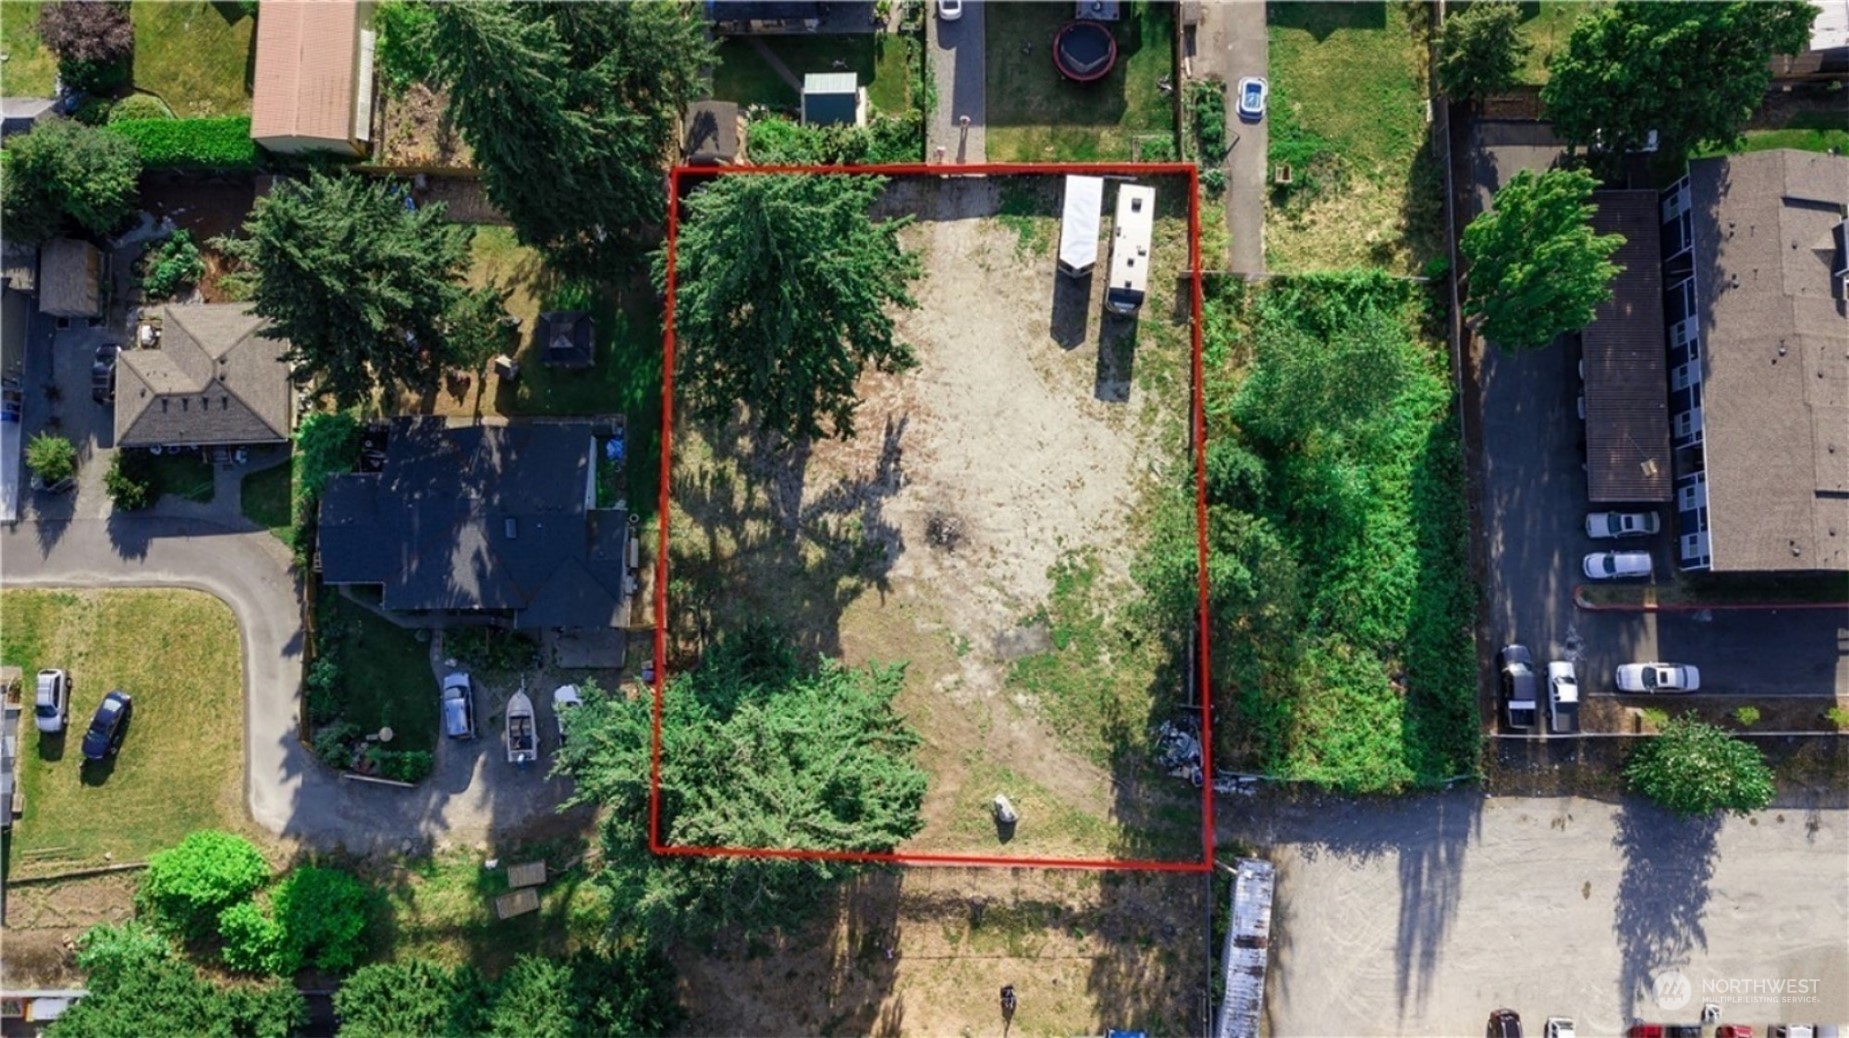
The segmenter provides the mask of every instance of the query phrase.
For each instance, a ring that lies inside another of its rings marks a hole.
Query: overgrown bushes
[[[151,856],[137,895],[137,906],[168,931],[193,940],[214,932],[221,912],[252,895],[269,879],[271,869],[251,842],[227,832],[203,830],[188,835],[179,845]]]
[[[125,511],[140,510],[153,504],[155,499],[152,478],[146,453],[140,450],[124,449],[117,451],[103,482],[115,509]]]
[[[519,670],[533,666],[539,659],[539,644],[529,635],[520,632],[487,627],[452,628],[444,633],[444,646],[447,654],[472,667],[496,670]]]
[[[342,1038],[396,1038],[401,1035],[518,1034],[547,1038],[592,1035],[618,1037],[671,1033],[685,1016],[673,993],[673,967],[661,953],[626,945],[603,952],[582,951],[560,961],[520,955],[498,982],[491,982],[472,966],[447,967],[423,960],[376,964],[356,971],[333,997]]]
[[[106,131],[124,138],[136,146],[144,168],[236,172],[254,170],[258,163],[259,151],[250,137],[250,118],[245,116],[185,119],[124,119],[107,123]]]
[[[772,165],[917,163],[923,160],[923,114],[915,109],[899,115],[876,114],[866,126],[809,126],[779,117],[761,118],[751,122],[749,147],[754,163]]]
[[[138,120],[160,120],[173,118],[173,113],[163,100],[153,94],[137,93],[126,96],[115,102],[109,111],[107,121],[111,123]]]
[[[167,299],[197,283],[205,275],[206,269],[203,259],[189,232],[180,228],[164,241],[151,247],[144,256],[143,291],[151,299]]]
[[[1694,816],[1724,811],[1743,814],[1769,806],[1776,792],[1774,775],[1757,747],[1691,715],[1661,721],[1659,734],[1633,750],[1623,769],[1628,787],[1679,815]]]
[[[76,469],[76,454],[74,444],[67,438],[46,432],[39,432],[28,442],[25,454],[26,464],[42,485],[48,488],[57,486],[74,477]]]

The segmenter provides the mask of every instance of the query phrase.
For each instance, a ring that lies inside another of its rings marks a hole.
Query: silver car
[[[477,737],[475,702],[471,678],[467,672],[456,671],[449,674],[443,679],[441,704],[442,718],[445,733],[449,738],[464,739],[473,739]]]
[[[1655,512],[1628,513],[1620,512],[1598,512],[1588,514],[1585,523],[1587,535],[1595,539],[1625,538],[1655,535],[1661,530],[1661,517]]]
[[[1597,580],[1635,578],[1647,578],[1652,575],[1653,569],[1651,553],[1643,551],[1594,552],[1585,556],[1583,562],[1583,572],[1588,579]]]
[[[1616,685],[1621,692],[1636,693],[1666,693],[1693,692],[1699,689],[1700,675],[1697,666],[1656,662],[1619,665],[1616,672]]]
[[[37,673],[36,680],[34,716],[37,731],[47,734],[56,734],[63,731],[68,721],[69,707],[69,680],[65,672],[60,669],[44,669]]]

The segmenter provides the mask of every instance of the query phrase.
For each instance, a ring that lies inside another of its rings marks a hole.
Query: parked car
[[[1699,669],[1692,665],[1651,662],[1619,665],[1616,674],[1616,683],[1619,691],[1635,693],[1659,693],[1692,692],[1699,689]]]
[[[1626,1032],[1627,1038],[1701,1038],[1701,1027],[1697,1025],[1681,1024],[1640,1024],[1633,1024]]]
[[[1545,1038],[1576,1038],[1575,1025],[1571,1018],[1557,1017],[1548,1017],[1545,1024],[1544,1032]]]
[[[445,734],[450,738],[461,739],[473,739],[477,737],[475,699],[471,677],[467,672],[457,671],[447,675],[442,681],[441,708]]]
[[[963,13],[963,0],[937,0],[938,18],[943,21],[954,21],[960,19]]]
[[[1660,517],[1656,512],[1631,513],[1615,512],[1598,512],[1588,514],[1586,518],[1586,531],[1588,536],[1595,539],[1626,538],[1655,535],[1661,530]]]
[[[37,672],[35,700],[35,721],[37,729],[40,733],[53,734],[62,732],[68,722],[69,706],[69,682],[66,673],[59,669],[44,669]]]
[[[1715,1032],[1715,1038],[1754,1038],[1754,1029],[1751,1025],[1737,1024],[1725,1024],[1718,1027]]]
[[[132,697],[121,690],[112,690],[103,699],[94,715],[82,742],[82,756],[89,761],[99,761],[118,752],[132,711]]]
[[[1636,578],[1648,578],[1653,574],[1652,555],[1645,551],[1609,551],[1588,554],[1584,557],[1583,570],[1586,577],[1593,580]]]
[[[555,719],[561,747],[568,741],[566,715],[584,704],[577,686],[569,684],[557,687],[553,694],[553,700]]]
[[[1486,1031],[1487,1038],[1521,1038],[1522,1030],[1519,1016],[1514,1010],[1506,1009],[1496,1009],[1490,1014]]]
[[[1579,727],[1577,712],[1579,703],[1579,693],[1574,664],[1568,661],[1551,661],[1547,667],[1549,690],[1548,708],[1551,731],[1557,734],[1570,734],[1578,731]]]
[[[1534,727],[1538,711],[1536,694],[1537,680],[1533,665],[1533,656],[1526,646],[1512,644],[1503,648],[1498,655],[1498,666],[1507,726],[1513,730],[1526,730]]]
[[[1268,96],[1268,85],[1266,79],[1259,77],[1245,77],[1238,81],[1237,110],[1241,120],[1252,122],[1260,121],[1264,117]]]
[[[93,400],[100,404],[108,404],[114,401],[116,386],[116,367],[120,346],[114,343],[105,343],[97,347],[94,356],[91,373],[92,392]]]

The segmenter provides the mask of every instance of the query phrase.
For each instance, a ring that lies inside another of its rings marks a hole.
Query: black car
[[[1522,1038],[1522,1030],[1519,1016],[1515,1011],[1506,1008],[1495,1010],[1490,1014],[1486,1031],[1487,1038]]]
[[[112,690],[104,698],[98,708],[82,741],[82,754],[87,761],[99,761],[116,753],[119,748],[132,708],[132,699],[128,694],[119,690]]]
[[[113,402],[115,396],[116,380],[116,365],[120,348],[118,344],[106,343],[97,347],[92,366],[92,399],[101,405]]]

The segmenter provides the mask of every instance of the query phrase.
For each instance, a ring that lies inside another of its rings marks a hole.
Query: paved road
[[[945,162],[986,162],[986,62],[985,2],[964,2],[962,18],[947,23],[938,18],[934,2],[927,17],[927,55],[936,89],[936,102],[927,130],[927,161],[937,162],[938,149],[942,148]],[[961,118],[968,117],[968,128],[961,126]]]
[[[520,774],[504,762],[492,737],[471,746],[441,746],[437,774],[413,791],[344,781],[316,761],[296,737],[303,642],[298,595],[286,552],[271,534],[193,519],[161,517],[119,517],[111,520],[27,521],[0,532],[0,582],[7,586],[186,587],[214,594],[230,607],[241,625],[246,682],[247,796],[253,819],[266,830],[319,847],[343,846],[351,851],[416,848],[442,841],[479,841],[495,832],[518,827],[561,797],[564,786],[538,772]]]
[[[1268,122],[1244,123],[1237,116],[1235,92],[1240,77],[1268,75],[1268,37],[1265,2],[1245,0],[1241,2],[1210,2],[1202,4],[1202,19],[1195,31],[1195,52],[1190,56],[1194,77],[1217,76],[1227,84],[1227,141],[1233,144],[1227,158],[1226,222],[1229,233],[1229,270],[1255,276],[1265,271],[1263,229],[1268,170]]]
[[[1257,847],[1279,867],[1266,1006],[1270,1034],[1308,1036],[1481,1034],[1488,1011],[1505,1005],[1519,1012],[1535,1035],[1548,1014],[1576,1016],[1579,1034],[1619,1034],[1632,1021],[1695,1022],[1705,982],[1793,978],[1816,980],[1818,1003],[1729,1005],[1725,1018],[1753,1024],[1849,1020],[1849,945],[1843,935],[1849,913],[1849,811],[1790,807],[1723,822],[1682,822],[1649,806],[1574,799],[1493,799],[1462,792],[1400,800],[1285,804],[1241,801],[1222,814],[1221,837]],[[1670,966],[1680,967],[1694,985],[1695,1001],[1677,1012],[1664,1011],[1651,1001],[1651,977]]]

